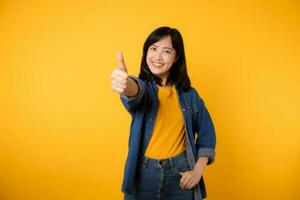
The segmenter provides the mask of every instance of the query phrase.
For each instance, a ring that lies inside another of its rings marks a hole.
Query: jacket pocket
[[[200,111],[200,109],[198,105],[196,104],[192,104],[194,105],[187,105],[185,108],[185,109],[187,112],[196,113]]]

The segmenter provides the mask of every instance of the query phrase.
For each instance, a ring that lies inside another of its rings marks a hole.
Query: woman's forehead
[[[160,39],[160,40],[152,44],[151,46],[153,46],[165,48],[173,49],[172,41],[171,40],[170,36],[167,36]]]

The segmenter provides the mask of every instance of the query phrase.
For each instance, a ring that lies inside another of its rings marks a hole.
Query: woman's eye
[[[170,51],[166,50],[168,51],[164,51],[165,53],[170,54],[172,52]]]
[[[156,50],[156,47],[150,47],[151,50]]]

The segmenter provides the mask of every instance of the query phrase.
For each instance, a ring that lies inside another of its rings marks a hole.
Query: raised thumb
[[[117,58],[119,65],[119,69],[124,70],[122,71],[127,72],[127,70],[124,60],[122,53],[119,51],[117,54]]]

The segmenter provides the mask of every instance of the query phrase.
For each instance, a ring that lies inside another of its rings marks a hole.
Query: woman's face
[[[148,50],[146,58],[147,65],[148,65],[151,72],[155,75],[159,77],[163,80],[166,80],[169,74],[169,71],[175,61],[176,56],[176,52],[172,45],[171,39],[170,35],[162,38],[158,41],[157,42],[152,44],[148,49]]]

